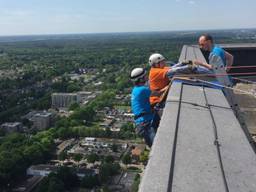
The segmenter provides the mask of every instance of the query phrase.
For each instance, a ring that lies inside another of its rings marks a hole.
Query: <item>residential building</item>
[[[50,127],[51,123],[52,113],[48,112],[39,112],[37,113],[30,119],[33,123],[33,128],[35,128],[39,130],[42,130]]]
[[[34,165],[30,166],[27,170],[27,175],[40,176],[48,176],[51,172],[55,172],[56,173],[59,167],[54,165],[42,164],[38,164],[40,165]],[[79,178],[85,177],[83,176],[95,175],[96,173],[96,171],[92,169],[87,169],[81,168],[83,169],[78,169],[77,168],[76,173]]]
[[[42,111],[32,111],[21,118],[23,119],[28,119],[31,123],[32,121],[32,125],[31,127],[38,130],[42,130],[50,127],[52,124],[54,120],[55,114],[54,112]]]
[[[81,102],[81,98],[79,94],[75,93],[53,93],[51,97],[52,99],[52,108],[67,108],[73,103],[79,103]]]
[[[20,132],[23,130],[23,126],[21,122],[5,122],[7,123],[3,123],[1,126],[1,127],[4,131],[5,133]]]

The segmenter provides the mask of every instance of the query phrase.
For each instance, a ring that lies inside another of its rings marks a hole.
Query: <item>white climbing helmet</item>
[[[146,70],[142,68],[136,68],[134,69],[133,69],[130,75],[131,80],[135,82],[139,81],[141,79],[145,80],[144,79],[145,74],[146,76]]]
[[[155,64],[157,64],[162,61],[165,60],[165,57],[162,55],[158,53],[156,53],[152,54],[149,58],[149,65],[151,66]]]

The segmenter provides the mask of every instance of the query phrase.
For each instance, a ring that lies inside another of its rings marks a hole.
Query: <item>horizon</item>
[[[89,32],[71,33],[57,33],[35,34],[19,34],[1,35],[0,33],[0,37],[20,37],[37,36],[56,36],[61,35],[65,36],[72,35],[99,35],[124,34],[130,34],[155,33],[168,33],[187,32],[203,32],[210,31],[208,32],[223,31],[230,31],[249,30],[256,30],[256,27],[251,27],[253,28],[229,28],[211,29],[197,29],[179,30],[168,30],[150,31],[132,31],[122,32],[117,31],[109,32]]]

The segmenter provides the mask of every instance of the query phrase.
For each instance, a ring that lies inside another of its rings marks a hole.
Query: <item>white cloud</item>
[[[20,9],[12,10],[8,10],[4,9],[6,10],[1,10],[1,14],[2,16],[11,17],[19,17],[30,16],[34,13],[32,11],[24,10],[18,10]]]
[[[193,5],[197,3],[193,0],[175,0],[175,2],[180,3],[182,2],[187,3],[191,5]]]
[[[192,0],[188,1],[189,4],[194,5],[196,2]]]

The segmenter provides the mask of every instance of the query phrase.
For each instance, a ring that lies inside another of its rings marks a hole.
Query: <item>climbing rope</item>
[[[217,77],[234,75],[241,76],[255,75],[256,77],[256,72],[249,72],[243,73],[239,72],[239,73],[215,73],[217,74],[211,73],[207,73],[195,74],[197,73],[193,74],[177,74],[174,76],[179,77]]]
[[[242,82],[244,82],[248,84],[256,84],[256,82],[254,81],[249,80],[235,77],[232,77],[232,79],[238,80]],[[255,77],[254,76],[254,78],[255,78]]]
[[[250,65],[252,66],[228,66],[227,69],[236,69],[239,68],[237,69],[246,68],[256,68],[256,66]]]
[[[229,192],[229,190],[226,177],[224,168],[221,154],[220,145],[218,138],[218,134],[217,127],[213,114],[213,113],[209,104],[205,91],[204,86],[203,88],[203,92],[208,110],[209,110],[213,125],[214,133],[215,140],[214,141],[214,145],[216,146],[218,158],[221,171],[224,184],[225,188],[225,191],[228,192]]]
[[[199,79],[191,79],[192,82],[199,82],[203,83],[217,87],[228,89],[235,91],[238,91],[242,93],[250,95],[256,98],[256,94],[252,92],[243,90],[241,89],[230,87],[223,85],[222,85],[212,82]]]

